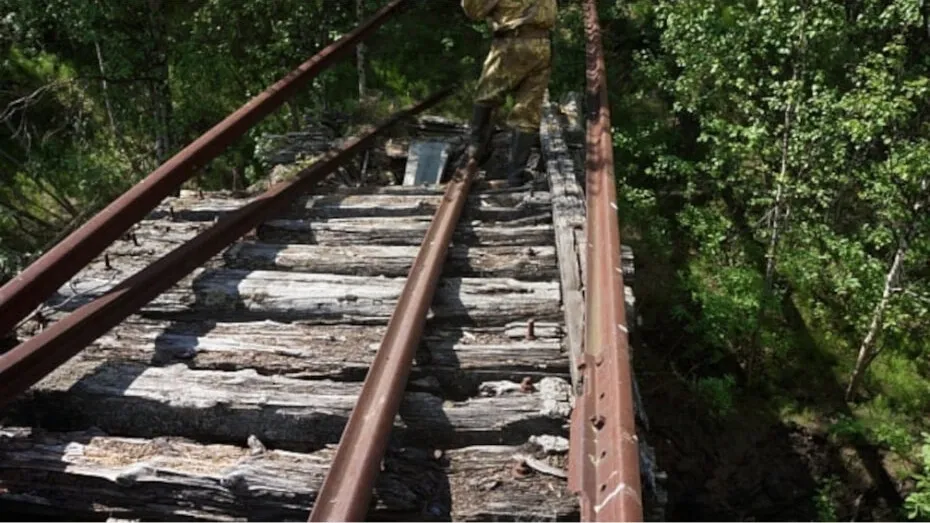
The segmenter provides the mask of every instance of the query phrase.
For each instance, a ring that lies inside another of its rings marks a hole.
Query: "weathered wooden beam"
[[[559,259],[562,272],[563,296],[566,292],[566,280],[573,289],[576,285],[575,279],[565,280],[565,274],[577,270],[570,266],[578,261],[581,283],[585,282],[586,256],[584,222],[580,226],[567,223],[561,217],[572,213],[571,209],[584,209],[584,147],[572,150],[566,142],[573,140],[580,142],[584,141],[580,97],[577,93],[566,97],[560,112],[554,103],[546,102],[542,136],[545,150],[548,154],[549,175],[552,182],[553,208]],[[639,396],[637,379],[634,373],[632,383],[642,478],[645,486],[643,500],[647,520],[659,521],[663,519],[665,496],[662,475],[656,469],[654,452],[647,442],[648,420]],[[635,272],[633,251],[628,245],[621,245],[621,261],[623,274],[626,326],[630,334],[630,346],[635,347],[638,318],[633,288]],[[576,309],[565,306],[568,339],[577,338],[580,330],[577,326],[579,314],[583,323],[584,308],[583,303]],[[577,347],[572,350],[573,371],[578,357],[583,347]],[[577,373],[573,373],[573,382],[577,385]],[[563,258],[569,260],[569,264],[563,264]]]
[[[42,433],[12,427],[0,429],[0,507],[47,517],[85,517],[175,521],[261,521],[306,520],[334,453],[330,447],[308,454],[266,449],[253,439],[252,446],[202,445],[176,438],[140,439],[110,437],[98,432]],[[518,446],[483,446],[447,451],[438,458],[426,448],[393,447],[388,450],[375,492],[369,520],[416,520],[433,515],[458,521],[533,520],[564,520],[576,515],[577,505],[562,479],[533,472],[516,477],[512,472],[515,455],[538,450],[529,443]]]
[[[265,319],[372,324],[386,324],[401,293],[405,278],[366,277],[278,271],[252,271],[236,269],[199,269],[145,306],[141,312],[146,315],[181,317],[203,317],[209,319]],[[461,323],[480,321],[489,325],[499,325],[534,318],[541,320],[554,319],[559,315],[558,285],[554,282],[531,282],[500,278],[444,278],[439,283],[430,313],[437,319]],[[59,305],[63,310],[72,310],[102,294],[117,284],[107,272],[95,273],[92,266],[61,289],[51,303]]]
[[[338,441],[359,394],[362,383],[325,380],[303,380],[279,376],[263,376],[252,370],[230,372],[192,370],[181,364],[162,367],[88,360],[78,356],[59,368],[10,405],[9,418],[32,425],[67,431],[95,427],[112,434],[145,438],[172,435],[213,442],[243,444],[251,434],[273,447],[299,451],[314,450]],[[425,384],[419,391],[414,383],[405,395],[396,422],[395,434],[406,443],[446,448],[522,441],[533,434],[563,434],[562,427],[569,412],[569,386],[563,379],[547,377],[538,382],[537,390],[524,392],[516,382],[511,384],[513,390],[492,397],[474,397],[462,402],[445,401]]]
[[[442,198],[442,194],[338,194],[334,195],[313,195],[302,198],[289,208],[283,209],[278,217],[296,219],[372,217],[432,216]],[[505,221],[548,212],[550,204],[549,194],[544,192],[486,193],[471,194],[463,214],[466,220]],[[149,220],[164,219],[199,221],[211,221],[248,203],[252,200],[215,197],[207,198],[170,198],[149,215]]]
[[[228,268],[238,269],[310,272],[345,275],[403,277],[407,275],[418,248],[414,246],[362,245],[329,246],[301,244],[284,244],[244,241],[233,245],[213,261],[214,265],[223,260]],[[551,246],[507,246],[473,247],[462,244],[450,247],[443,272],[444,276],[515,278],[528,281],[553,280],[558,277],[555,248]],[[130,244],[111,247],[104,257],[98,258],[88,267],[96,274],[107,274],[122,279],[152,263],[161,254],[155,245],[147,249],[138,248]]]
[[[583,166],[577,165],[569,151],[562,131],[563,123],[556,104],[546,101],[540,135],[546,164],[546,171],[551,193],[554,235],[557,253],[566,332],[566,341],[572,364],[572,379],[576,386],[579,382],[577,363],[581,361],[585,317],[584,292],[584,272],[586,268],[585,228],[586,221],[585,195],[577,175]],[[635,303],[631,287],[634,273],[632,249],[622,244],[621,249],[622,268],[626,287],[627,322],[629,329],[635,325]]]
[[[583,234],[586,219],[585,196],[575,177],[575,166],[567,153],[567,149],[556,114],[556,108],[552,102],[545,104],[543,124],[541,128],[541,140],[546,161],[546,170],[552,196],[553,229],[558,257],[561,290],[566,330],[566,341],[571,364],[572,381],[577,391],[581,385],[578,365],[582,360],[584,337],[584,318],[585,312],[583,271],[585,244],[578,241]]]
[[[105,252],[110,256],[121,256],[128,257],[141,256],[160,257],[189,240],[213,225],[212,222],[185,221],[177,222],[165,219],[159,220],[144,220],[135,225],[129,234],[109,246]]]
[[[368,245],[328,246],[297,244],[287,245],[252,242],[242,242],[231,247],[224,256],[228,268],[309,272],[363,276],[386,276],[393,277],[406,276],[419,247],[412,246],[388,246]],[[555,248],[548,246],[518,247],[471,247],[457,244],[449,249],[443,275],[448,276],[515,278],[528,281],[553,280],[557,277]]]
[[[320,196],[375,195],[442,195],[445,191],[445,185],[435,186],[373,185],[368,185],[357,187],[333,186],[320,186],[313,191],[313,195]],[[200,198],[204,199],[213,198],[238,198],[242,192],[222,191],[207,191],[181,190],[178,198]],[[507,193],[524,194],[537,191],[531,191],[524,187],[512,188],[493,187],[479,184],[470,192],[477,195],[490,194],[498,195]],[[502,133],[506,139],[506,133]]]
[[[429,217],[368,218],[336,219],[312,221],[285,219],[269,221],[258,229],[260,239],[270,243],[295,243],[329,245],[388,245],[419,246],[429,224]],[[548,223],[534,224],[535,218],[531,216],[529,220],[521,219],[495,225],[484,225],[480,222],[461,222],[453,237],[454,244],[467,244],[473,247],[496,246],[546,246],[552,243],[553,227]],[[154,220],[147,220],[139,223],[133,231],[135,241],[128,237],[113,244],[108,250],[111,255],[139,253],[164,254],[211,226],[213,222]]]
[[[298,203],[297,208],[291,212],[289,217],[318,218],[328,218],[429,216],[433,215],[443,196],[403,195],[345,195],[343,196],[312,196]],[[463,220],[508,221],[549,212],[550,202],[548,193],[477,193],[470,196],[463,213]]]
[[[268,221],[258,231],[260,238],[266,242],[281,243],[312,243],[324,245],[366,244],[371,245],[419,245],[429,225],[429,219],[391,218],[357,218],[353,219],[339,219],[316,222],[312,221],[281,219]],[[496,226],[478,225],[471,223],[460,223],[453,237],[454,244],[468,244],[472,246],[531,246],[551,244],[552,226],[547,223],[539,224],[521,224],[507,223]]]
[[[384,326],[308,325],[267,321],[226,323],[213,321],[187,322],[158,321],[134,316],[100,338],[82,352],[82,359],[103,362],[162,365],[182,363],[195,370],[236,370],[253,369],[261,375],[278,375],[304,379],[363,380],[384,334]],[[536,339],[526,340],[526,323],[495,328],[443,329],[428,324],[411,380],[432,376],[438,379],[442,390],[457,397],[475,394],[481,382],[492,380],[520,381],[525,377],[539,379],[547,375],[568,376],[568,361],[560,342],[561,330],[554,324],[537,323],[534,327]]]
[[[349,192],[311,196],[298,202],[293,208],[282,211],[283,217],[295,221],[300,218],[317,222],[298,229],[294,239],[302,241],[313,238],[319,243],[354,244],[392,244],[414,246],[422,239],[428,221],[442,196],[440,192],[423,189],[415,191],[375,191],[359,194]],[[465,211],[465,221],[457,238],[459,242],[472,238],[484,239],[490,245],[507,245],[509,240],[516,238],[515,245],[549,245],[547,226],[550,201],[548,194],[508,191],[489,191],[473,195]],[[212,220],[247,203],[252,200],[230,198],[224,194],[213,197],[199,198],[191,195],[168,200],[151,214],[157,218],[142,221],[133,228],[132,232],[110,246],[106,252],[111,256],[163,255],[211,226]],[[526,228],[518,223],[501,224],[502,231],[493,231],[494,226],[471,223],[477,220],[504,222],[527,219],[531,222],[542,220],[543,226]],[[354,225],[348,218],[368,218]],[[394,234],[377,230],[386,227],[394,229]],[[385,221],[372,219],[380,216],[394,219]],[[505,229],[515,225],[518,229],[512,232]],[[405,217],[411,220],[394,220]]]

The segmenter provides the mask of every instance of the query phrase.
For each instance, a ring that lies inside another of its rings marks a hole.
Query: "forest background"
[[[694,519],[684,508],[725,519],[771,517],[801,499],[811,519],[840,520],[859,516],[930,519],[930,435],[925,418],[930,409],[930,200],[930,7],[920,0],[601,0],[600,4],[606,51],[623,238],[637,252],[637,293],[642,321],[636,361],[660,456],[680,519]],[[204,131],[373,12],[382,2],[369,0],[0,0],[0,278],[6,279]],[[377,32],[358,57],[342,61],[239,141],[192,182],[203,189],[242,188],[266,177],[263,135],[299,130],[306,121],[344,113],[368,121],[455,82],[462,88],[436,112],[465,120],[470,113],[470,98],[489,40],[486,26],[467,21],[455,0],[414,0],[415,6]],[[550,89],[553,98],[584,89],[584,37],[579,1],[561,0]],[[745,468],[779,459],[779,438],[807,465],[800,491],[759,504],[747,498]],[[736,455],[730,437],[751,442],[753,456]]]

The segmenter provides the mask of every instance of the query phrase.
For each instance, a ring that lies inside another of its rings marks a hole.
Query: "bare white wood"
[[[189,315],[217,319],[222,317],[245,319],[253,318],[323,322],[364,323],[387,323],[403,289],[405,278],[369,277],[278,271],[252,271],[237,269],[199,269],[151,301],[142,309],[142,313],[150,315]],[[445,278],[440,280],[430,314],[437,319],[460,322],[481,322],[500,325],[526,318],[551,319],[558,317],[558,284],[554,282],[535,282],[504,278]],[[60,303],[63,310],[72,310],[109,290],[120,281],[111,277],[111,271],[97,271],[91,266],[61,288],[52,303]]]
[[[82,358],[91,361],[165,365],[182,362],[193,370],[234,370],[253,369],[264,375],[279,375],[306,379],[363,380],[385,333],[385,326],[311,325],[273,322],[160,321],[133,316],[97,340],[82,352]],[[436,375],[444,388],[472,395],[480,381],[506,379],[518,381],[527,376],[538,379],[547,375],[567,376],[568,366],[567,356],[561,349],[561,330],[550,324],[537,324],[534,328],[536,339],[527,341],[525,322],[508,326],[492,328],[427,329],[415,363],[414,379],[421,375]]]
[[[111,437],[98,432],[42,433],[10,426],[0,430],[0,501],[11,505],[18,501],[60,517],[96,516],[132,520],[267,521],[306,520],[335,451],[330,447],[306,454],[270,449],[256,452],[242,446],[199,444],[177,438],[144,439]],[[372,517],[415,521],[428,511],[450,512],[455,521],[520,520],[524,521],[566,519],[575,511],[574,497],[568,493],[563,482],[538,473],[516,478],[511,472],[514,455],[534,449],[528,444],[517,446],[496,445],[464,448],[445,452],[439,459],[426,449],[389,448],[374,491]]]
[[[579,236],[583,237],[583,229],[585,222],[585,208],[584,195],[575,178],[573,163],[562,135],[561,126],[556,114],[557,108],[551,101],[544,105],[544,116],[541,128],[541,136],[552,201],[553,227],[558,259],[566,335],[566,342],[571,364],[572,381],[576,388],[580,386],[580,376],[577,365],[582,361],[584,329],[584,294],[582,264],[579,257],[584,250],[584,245],[576,243]]]
[[[262,375],[253,370],[227,371],[193,370],[180,363],[162,367],[84,359],[79,355],[35,385],[28,395],[12,402],[12,420],[33,420],[43,426],[71,428],[96,427],[111,434],[148,438],[169,434],[203,441],[245,444],[251,434],[269,446],[298,451],[314,450],[338,441],[361,390],[362,383],[330,380],[306,380],[274,375]],[[535,390],[488,397],[472,397],[463,401],[445,401],[433,391],[420,391],[414,385],[406,392],[395,425],[395,435],[408,444],[457,448],[467,445],[522,441],[534,434],[564,435],[562,427],[569,408],[568,383],[561,378],[546,377],[539,381]]]

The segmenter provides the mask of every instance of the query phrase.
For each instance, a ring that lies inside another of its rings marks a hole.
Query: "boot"
[[[467,162],[469,158],[475,157],[479,166],[487,162],[490,156],[490,144],[492,128],[491,123],[491,117],[494,107],[480,104],[474,104],[469,136],[464,161]]]
[[[526,165],[530,155],[531,149],[538,141],[538,134],[515,130],[512,135],[512,139],[507,172],[507,178],[508,186],[513,187],[518,187],[527,182],[533,180],[531,176],[526,176]]]

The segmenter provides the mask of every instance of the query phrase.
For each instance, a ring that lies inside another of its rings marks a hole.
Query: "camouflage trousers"
[[[477,88],[475,103],[497,107],[502,105],[506,96],[512,92],[516,102],[506,121],[508,126],[529,133],[538,133],[540,124],[542,104],[549,81],[551,70],[551,47],[549,38],[495,38],[484,64]]]

